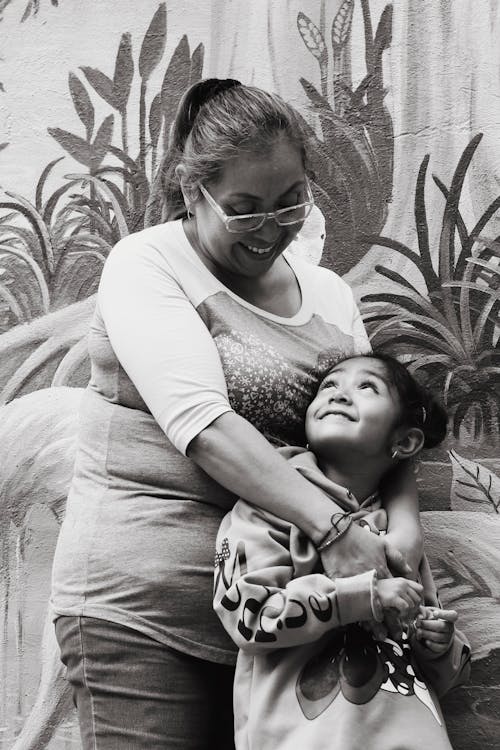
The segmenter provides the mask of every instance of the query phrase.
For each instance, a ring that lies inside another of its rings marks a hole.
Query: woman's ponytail
[[[203,105],[221,93],[236,86],[241,86],[240,82],[234,79],[223,79],[211,78],[196,83],[186,90],[179,103],[169,134],[169,144],[159,169],[160,181],[160,188],[163,194],[166,207],[166,211],[163,221],[178,218],[186,214],[183,196],[180,186],[175,174],[175,168],[181,162],[187,140],[192,130],[195,120]]]

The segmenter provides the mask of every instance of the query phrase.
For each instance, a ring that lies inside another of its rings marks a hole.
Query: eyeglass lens
[[[227,219],[227,226],[233,231],[250,231],[259,229],[265,223],[265,217],[256,215],[243,217],[234,216]],[[284,211],[275,217],[275,221],[281,226],[285,226],[303,221],[309,214],[312,208],[309,204],[304,206],[296,206]]]

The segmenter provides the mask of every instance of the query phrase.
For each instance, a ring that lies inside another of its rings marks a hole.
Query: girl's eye
[[[337,385],[336,381],[330,380],[328,381],[326,381],[323,385],[322,390],[329,388],[333,388],[338,386]]]
[[[363,389],[372,389],[374,393],[378,393],[379,392],[377,387],[376,384],[370,381],[365,381],[360,384],[360,388]]]

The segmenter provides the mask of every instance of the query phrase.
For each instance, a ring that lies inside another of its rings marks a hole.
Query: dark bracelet
[[[344,513],[336,513],[332,515],[331,520],[332,527],[322,539],[316,549],[319,553],[323,551],[329,546],[335,542],[348,531],[352,523],[352,516],[348,513]],[[342,528],[338,528],[343,520],[347,521]]]

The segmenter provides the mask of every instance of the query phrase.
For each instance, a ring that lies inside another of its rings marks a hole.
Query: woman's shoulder
[[[117,285],[152,290],[156,289],[164,291],[168,288],[177,293],[179,287],[195,306],[214,291],[204,267],[189,244],[182,225],[182,220],[176,220],[141,230],[122,238],[112,249],[105,263],[99,284],[99,295],[113,294]]]
[[[111,251],[110,256],[124,258],[124,252],[128,252],[128,257],[140,257],[158,253],[171,255],[177,251],[181,251],[185,245],[186,241],[182,226],[182,220],[177,220],[149,227],[130,234],[120,239],[114,246]]]
[[[180,281],[187,276],[192,278],[200,275],[199,266],[195,261],[183,228],[181,220],[176,220],[144,229],[122,238],[111,250],[106,261],[104,269],[104,275],[111,273],[133,273],[149,275],[151,273],[170,276]]]

